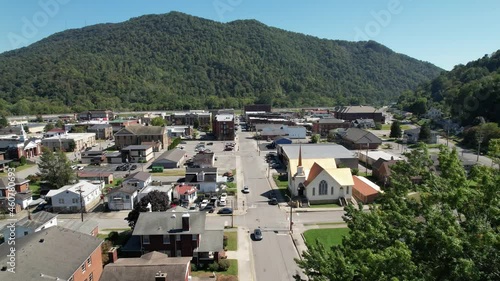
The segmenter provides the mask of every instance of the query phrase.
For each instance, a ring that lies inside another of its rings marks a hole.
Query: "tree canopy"
[[[134,208],[128,215],[126,219],[128,222],[130,227],[134,228],[137,221],[141,212],[148,212],[148,204],[151,204],[151,212],[163,212],[170,208],[170,203],[169,198],[167,193],[155,190],[150,192],[145,196],[137,203],[135,204]]]
[[[118,24],[101,24],[60,32],[24,48],[0,54],[0,104],[6,101],[8,113],[16,115],[71,112],[107,108],[115,110],[160,110],[238,108],[254,103],[268,103],[276,107],[324,106],[356,104],[379,104],[396,99],[402,91],[414,89],[420,84],[436,77],[442,70],[435,66],[397,53],[374,41],[356,42],[323,39],[273,28],[253,20],[240,20],[227,23],[221,23],[176,12],[166,14],[141,16]]]
[[[38,165],[42,181],[47,181],[51,187],[55,188],[59,188],[65,185],[72,183],[76,178],[75,173],[71,167],[71,163],[66,156],[66,154],[60,150],[53,152],[49,149],[44,147],[42,150],[42,155],[40,158],[40,162]]]
[[[401,123],[400,122],[396,120],[397,121],[393,121],[393,123],[391,125],[390,137],[393,138],[400,138],[402,135]]]
[[[361,205],[357,208],[351,205],[347,206],[344,218],[350,230],[350,235],[343,238],[342,244],[327,249],[318,241],[312,244],[297,263],[303,269],[310,280],[425,280],[498,280],[500,276],[500,258],[498,254],[500,247],[499,225],[500,219],[500,194],[497,189],[500,184],[500,175],[487,167],[475,166],[467,177],[455,150],[441,149],[439,156],[439,174],[429,167],[431,162],[427,149],[423,147],[408,154],[408,162],[400,161],[392,166],[391,187],[386,189],[378,205],[371,206],[369,212],[363,211]],[[418,184],[415,178],[419,178]]]

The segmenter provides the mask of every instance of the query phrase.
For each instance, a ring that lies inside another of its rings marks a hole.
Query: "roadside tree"
[[[47,148],[43,148],[42,153],[43,153],[40,159],[40,163],[38,164],[42,181],[47,181],[51,187],[55,188],[59,188],[72,182],[77,178],[74,172],[71,167],[71,163],[66,156],[64,152],[58,150],[54,152]]]
[[[133,210],[129,213],[126,219],[128,221],[130,228],[134,228],[137,221],[141,212],[145,212],[149,211],[148,209],[148,205],[151,204],[151,212],[163,212],[170,208],[170,203],[169,198],[167,193],[158,191],[150,192],[144,197],[135,205]]]

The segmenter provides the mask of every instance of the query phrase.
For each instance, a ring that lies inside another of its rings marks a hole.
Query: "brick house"
[[[212,124],[212,131],[215,136],[217,140],[234,140],[235,136],[234,114],[217,114],[216,116],[215,114]]]
[[[348,128],[350,129],[343,130],[337,133],[338,138],[340,138],[340,143],[349,149],[356,150],[365,149],[376,149],[382,144],[382,140],[376,136],[372,133],[358,128]]]
[[[14,213],[18,213],[22,210],[27,207],[31,198],[31,192],[29,189],[29,180],[25,179],[15,178],[13,187],[9,182],[8,178],[2,177],[4,178],[0,178],[0,210],[5,212],[14,211]],[[10,209],[8,203],[10,197],[14,198],[15,205],[13,209]]]
[[[378,110],[371,106],[344,106],[340,110],[336,111],[336,118],[345,120],[349,121],[353,121],[357,119],[372,119],[378,123],[385,123],[385,118],[382,113],[382,112]]]
[[[315,134],[319,134],[323,137],[329,136],[328,135],[330,130],[341,128],[348,128],[350,127],[350,123],[343,120],[338,119],[334,118],[323,118],[325,119],[320,119],[316,121],[313,125],[312,132]]]
[[[132,145],[140,145],[146,142],[161,142],[161,149],[167,148],[168,144],[168,138],[167,131],[166,127],[154,126],[149,126],[133,125],[121,129],[114,135],[115,139],[115,145],[117,149],[121,149],[127,146]]]
[[[391,170],[390,166],[394,165],[397,161],[398,160],[386,160],[382,158],[380,158],[372,164],[372,175],[380,182],[385,184],[383,185],[388,185],[390,184],[390,180]]]

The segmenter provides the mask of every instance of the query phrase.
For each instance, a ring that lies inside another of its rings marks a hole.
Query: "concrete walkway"
[[[250,244],[250,240],[249,229],[244,227],[238,227],[236,231],[238,232],[238,244],[237,251],[227,251],[226,253],[228,259],[234,259],[238,260],[238,281],[255,281],[254,271],[253,256],[252,249]]]

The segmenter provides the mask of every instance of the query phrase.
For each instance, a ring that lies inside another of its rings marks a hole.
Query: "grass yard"
[[[325,248],[329,248],[332,246],[341,244],[343,236],[349,235],[349,228],[325,228],[323,229],[314,229],[308,230],[303,234],[306,241],[306,244],[315,243],[317,240],[325,246]]]
[[[151,175],[156,176],[185,176],[185,169],[174,169],[172,170],[163,170],[163,172],[161,172],[151,173]]]
[[[224,235],[228,237],[227,246],[227,251],[237,251],[238,239],[238,235],[237,237],[238,232],[236,231],[226,231],[228,232],[224,232]]]
[[[230,265],[227,271],[216,271],[216,275],[219,276],[223,275],[224,276],[233,276],[237,278],[238,276],[238,260],[234,259],[227,259],[228,262],[229,260]],[[195,277],[206,278],[211,277],[213,273],[207,269],[198,269],[200,270],[193,271],[192,270],[191,275]]]
[[[332,203],[328,204],[316,204],[309,206],[312,208],[336,208],[341,207],[341,206],[335,203]]]
[[[290,193],[288,189],[288,181],[286,177],[281,177],[278,175],[273,175],[273,178],[277,186],[280,193],[283,198],[286,198],[286,196],[290,196]]]
[[[40,194],[40,186],[38,182],[34,183],[29,182],[31,183],[29,183],[29,188],[33,195],[35,196],[39,196]]]

